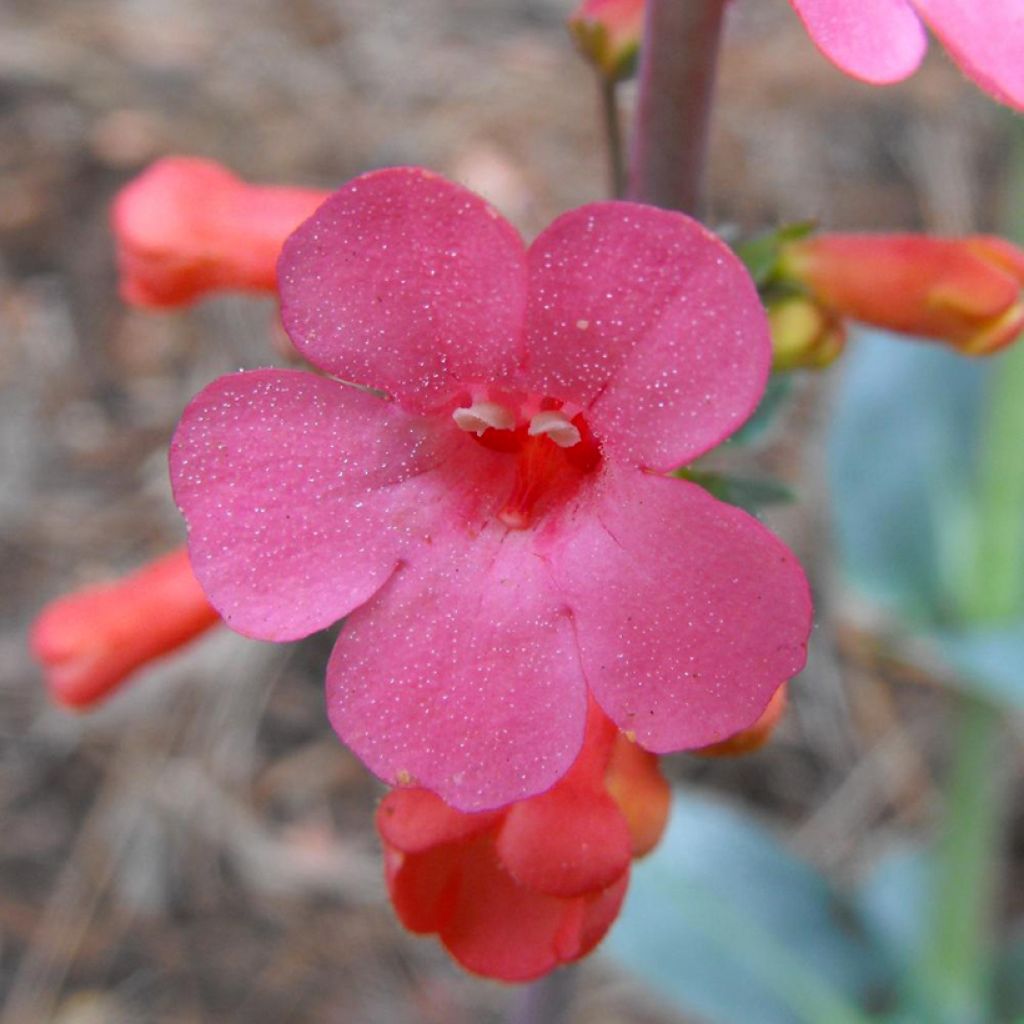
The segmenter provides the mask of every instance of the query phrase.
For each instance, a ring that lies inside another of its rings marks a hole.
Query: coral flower
[[[995,99],[1024,110],[1024,7],[1019,0],[790,0],[813,40],[826,57],[848,74],[870,83],[883,84],[905,79],[917,69],[927,49],[926,24],[936,35],[965,74]]]
[[[801,284],[815,301],[835,314],[899,332],[945,341],[967,355],[987,355],[1014,341],[1024,329],[1024,251],[997,236],[943,238],[920,235],[855,234],[823,234],[785,244],[780,251],[778,277]]]
[[[217,623],[220,618],[208,602],[191,569],[185,549],[164,556],[119,581],[93,586],[57,599],[43,609],[32,627],[30,643],[34,655],[46,670],[48,688],[55,701],[74,709],[92,706],[110,694],[138,668],[181,647]]]
[[[254,186],[244,182],[215,162],[198,158],[168,157],[155,163],[118,193],[110,218],[117,243],[121,297],[130,304],[159,308],[181,306],[215,290],[273,291],[276,286],[275,265],[283,241],[329,194],[315,190],[290,187]]]
[[[466,969],[505,981],[526,981],[586,955],[600,941],[617,915],[625,893],[632,858],[641,856],[655,846],[668,817],[670,791],[653,757],[625,739],[593,704],[583,749],[567,775],[549,793],[512,804],[504,810],[469,814],[457,811],[423,788],[391,791],[378,808],[377,824],[385,850],[387,883],[394,907],[404,925],[418,934],[437,933],[448,950]]]
[[[561,216],[526,249],[514,229],[480,198],[426,171],[404,168],[363,175],[335,194],[285,244],[278,269],[283,323],[302,356],[331,376],[265,368],[218,379],[185,411],[170,450],[174,495],[189,524],[192,565],[210,600],[230,625],[246,635],[278,641],[296,639],[348,616],[327,667],[328,713],[339,736],[385,781],[427,788],[461,811],[486,810],[545,791],[566,773],[581,750],[589,693],[618,726],[655,753],[710,745],[754,723],[779,685],[802,668],[810,625],[808,583],[790,551],[747,513],[716,501],[697,485],[661,475],[719,444],[749,416],[762,394],[772,357],[768,328],[756,289],[737,258],[709,232],[683,215],[628,203],[588,205]]]

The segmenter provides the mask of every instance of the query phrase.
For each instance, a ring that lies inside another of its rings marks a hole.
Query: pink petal
[[[771,359],[770,339],[763,309],[748,274],[728,248],[696,222],[680,214],[627,203],[603,203],[583,207],[558,218],[530,248],[531,300],[528,315],[528,384],[533,390],[588,406],[591,426],[606,448],[622,458],[669,469],[699,455],[732,433],[753,410],[764,388]]]
[[[906,78],[918,68],[927,48],[926,34],[910,3],[905,0],[790,0],[815,44],[827,58],[852,77],[876,84],[892,83]]]
[[[370,769],[390,783],[423,785],[460,811],[492,809],[548,789],[566,772],[580,750],[586,713],[586,693],[569,617],[539,558],[531,552],[532,534],[488,523],[475,538],[459,528],[434,536],[432,545],[397,572],[387,586],[347,620],[331,658],[327,672],[328,710],[334,728]]]
[[[792,553],[757,521],[740,510],[714,500],[700,488],[686,482],[630,470],[609,469],[594,495],[592,510],[550,555],[556,580],[572,608],[585,674],[592,692],[607,714],[623,729],[634,734],[643,747],[658,752],[701,747],[735,733],[755,722],[778,686],[803,668],[812,609],[806,580]]]
[[[964,72],[983,89],[999,100],[1020,110],[1024,110],[1024,4],[1019,0],[914,0],[917,9]]]
[[[526,297],[525,252],[517,232],[479,197],[422,169],[396,168],[367,174],[349,183],[326,202],[285,243],[278,266],[283,322],[294,344],[312,363],[341,378],[388,391],[410,409],[424,411],[435,407],[464,383],[497,380],[511,373],[520,361],[520,333]]]
[[[433,426],[370,394],[305,372],[259,369],[218,379],[199,394],[187,408],[172,442],[170,461],[175,498],[189,523],[192,567],[215,608],[235,630],[264,640],[291,640],[329,625],[366,601],[389,577],[402,557],[422,542],[423,522],[419,510],[433,508],[445,486],[430,469],[445,459]],[[475,445],[460,448],[470,458]]]

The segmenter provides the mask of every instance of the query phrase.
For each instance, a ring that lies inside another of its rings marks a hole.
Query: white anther
[[[553,410],[538,413],[531,418],[527,433],[531,436],[546,435],[559,447],[568,448],[573,446],[580,442],[581,436],[579,431],[562,412]]]
[[[498,403],[485,401],[473,403],[470,407],[455,409],[452,414],[455,423],[462,430],[481,436],[489,429],[510,430],[515,427],[515,416],[504,406]]]

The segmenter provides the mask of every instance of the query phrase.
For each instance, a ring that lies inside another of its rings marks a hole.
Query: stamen
[[[488,429],[503,430],[512,430],[515,426],[515,417],[509,409],[499,403],[484,401],[474,403],[469,407],[455,409],[452,414],[455,423],[461,430],[472,433],[480,438]]]
[[[580,431],[561,411],[553,410],[538,413],[531,418],[529,425],[528,432],[530,436],[547,436],[553,443],[562,448],[569,448],[578,444],[581,439]]]

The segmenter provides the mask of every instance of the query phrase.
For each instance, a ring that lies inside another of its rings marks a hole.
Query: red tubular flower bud
[[[773,734],[786,709],[788,702],[788,685],[784,684],[778,688],[760,717],[750,728],[743,730],[720,742],[694,751],[698,755],[706,757],[730,757],[742,755],[756,751],[766,744]]]
[[[967,355],[988,355],[1016,339],[1024,328],[1024,252],[1002,239],[986,235],[956,239],[909,235],[825,234],[785,244],[780,255],[779,271],[782,278],[801,284],[815,300],[839,315],[899,332],[945,341]]]
[[[196,158],[170,157],[158,161],[120,191],[114,202],[110,219],[117,242],[121,296],[128,304],[154,308],[183,306],[210,292],[221,290],[276,291],[276,262],[285,239],[314,212],[328,194],[317,190],[249,185],[215,162]]]
[[[617,81],[630,77],[634,72],[643,31],[645,0],[584,0],[568,20],[568,26],[581,53],[604,76],[612,81]]]
[[[105,698],[134,672],[156,658],[174,651],[220,621],[193,575],[186,550],[182,548],[147,565],[139,571],[116,582],[93,586],[57,599],[42,610],[32,627],[30,643],[34,656],[44,668],[49,691],[56,701],[71,708],[88,708]]]
[[[652,848],[664,828],[669,808],[669,787],[657,769],[657,759],[623,737],[592,702],[583,750],[567,775],[550,791],[495,811],[468,813],[455,810],[423,788],[398,788],[387,795],[377,811],[377,826],[385,849],[386,879],[396,912],[407,929],[420,934],[437,933],[455,959],[477,974],[508,981],[526,981],[586,955],[602,938],[618,914],[627,884],[631,860]]]

